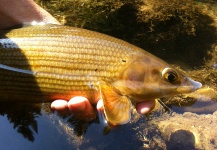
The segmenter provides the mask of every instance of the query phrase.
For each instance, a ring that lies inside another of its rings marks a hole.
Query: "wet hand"
[[[136,104],[136,109],[138,113],[143,115],[149,113],[153,108],[154,110],[155,104],[155,100],[149,100],[147,101],[141,102]]]
[[[69,101],[63,100],[55,100],[51,105],[51,109],[56,111],[60,114],[74,114],[72,115],[79,119],[88,121],[93,120],[96,118],[97,111],[96,110],[90,103],[87,98],[79,96],[71,98]],[[136,106],[137,112],[140,114],[146,114],[151,111],[154,107],[155,106],[155,102],[154,100],[150,100],[145,102],[137,103]],[[102,100],[99,100],[97,104],[97,110],[103,110],[103,105]]]
[[[90,103],[87,98],[81,96],[77,96],[72,98],[68,101],[59,99],[52,102],[51,105],[51,109],[58,112],[60,115],[73,114],[73,116],[79,119],[87,121],[94,120],[96,117],[97,112],[94,108]]]

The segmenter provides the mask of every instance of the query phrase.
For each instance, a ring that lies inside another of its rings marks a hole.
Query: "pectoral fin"
[[[103,102],[105,115],[108,122],[113,125],[125,124],[126,123],[130,120],[131,116],[131,103],[129,99],[125,96],[121,95],[121,93],[113,86],[112,85],[105,82],[100,82],[100,89],[101,95]]]

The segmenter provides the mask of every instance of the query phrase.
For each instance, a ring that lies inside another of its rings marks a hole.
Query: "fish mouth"
[[[202,87],[202,84],[199,82],[193,80],[189,78],[187,78],[187,83],[188,81],[189,85],[182,86],[177,88],[177,91],[182,94],[183,92],[183,94],[186,93],[190,93],[195,91]]]
[[[194,88],[192,90],[194,91],[202,87],[202,84],[199,82],[193,80],[189,78],[187,78],[192,86]]]

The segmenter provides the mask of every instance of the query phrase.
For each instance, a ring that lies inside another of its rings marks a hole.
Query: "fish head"
[[[139,60],[140,59],[134,61],[127,67],[123,71],[118,82],[115,83],[116,87],[120,90],[123,95],[126,95],[135,102],[141,101],[158,98],[171,96],[174,95],[193,92],[198,89],[202,86],[202,84],[189,78],[179,71],[180,70],[175,69],[165,62],[158,59],[149,60],[149,62],[145,61],[141,59]]]
[[[137,59],[127,64],[125,68],[121,72],[119,78],[115,82],[102,81],[99,83],[100,91],[103,102],[104,109],[104,113],[108,122],[113,125],[123,124],[127,123],[130,119],[131,115],[130,111],[131,107],[131,103],[135,103],[144,101],[149,100],[153,100],[157,98],[165,97],[185,93],[189,93],[194,91],[200,88],[202,84],[196,81],[194,81],[184,75],[179,71],[169,66],[166,62],[162,61],[156,57],[152,59],[148,58],[149,59]]]

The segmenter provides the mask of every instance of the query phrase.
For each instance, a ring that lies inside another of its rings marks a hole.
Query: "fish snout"
[[[193,80],[189,78],[186,79],[188,79],[190,83],[193,88],[192,87],[192,92],[202,87],[202,84],[199,82]]]
[[[193,80],[187,77],[186,78],[186,82],[182,85],[178,87],[177,88],[177,92],[181,94],[189,93],[193,92],[202,87],[202,84],[199,82]]]

